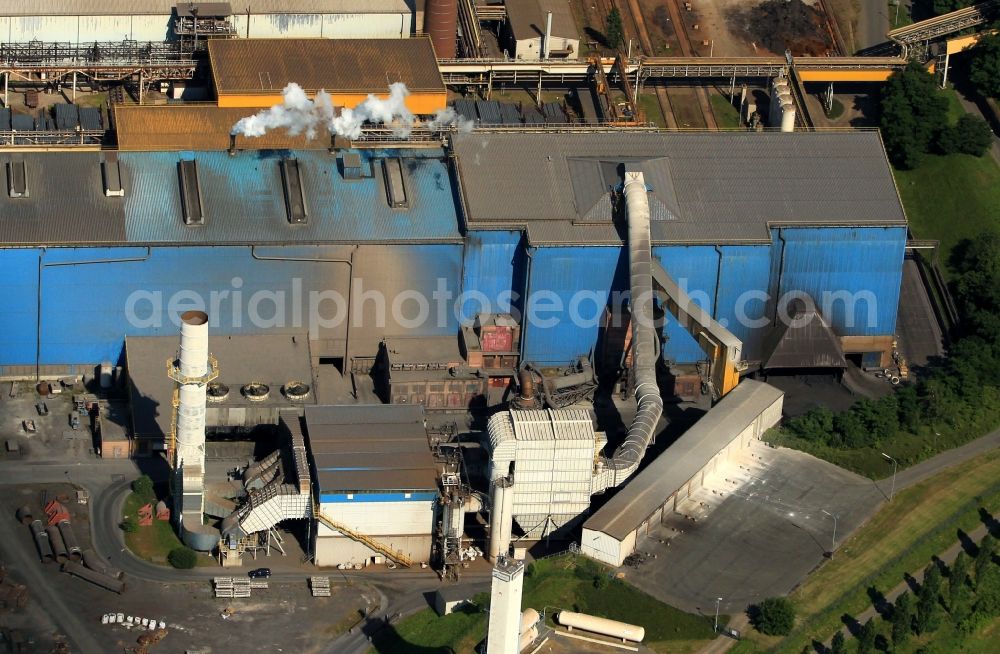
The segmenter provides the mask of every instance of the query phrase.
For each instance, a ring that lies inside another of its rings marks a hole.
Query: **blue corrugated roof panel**
[[[520,115],[517,108],[513,103],[504,102],[499,104],[501,119],[503,124],[512,126],[521,124]]]
[[[178,153],[123,153],[118,156],[123,166],[131,170],[134,183],[125,200],[127,239],[134,243],[221,243],[461,241],[448,169],[441,150],[363,150],[358,152],[372,170],[380,170],[377,159],[401,156],[408,207],[399,210],[388,206],[382,175],[345,182],[338,170],[336,158],[324,152],[246,152],[234,157],[224,152],[195,152],[205,220],[204,226],[190,227],[182,223],[177,175]],[[281,157],[297,158],[309,219],[307,224],[289,225],[286,216],[279,165]]]
[[[499,102],[495,101],[476,101],[476,109],[481,125],[498,125],[502,124],[502,120],[500,106]]]
[[[81,107],[79,111],[80,127],[84,130],[98,130],[102,129],[101,113],[99,108],[95,107]]]
[[[463,308],[463,320],[471,320],[477,312],[509,312],[512,306],[519,306],[518,298],[511,295],[523,293],[524,276],[526,271],[526,259],[521,245],[522,235],[520,231],[473,231],[466,238],[463,268],[463,292],[469,295],[469,300]],[[472,293],[481,294],[472,298]]]

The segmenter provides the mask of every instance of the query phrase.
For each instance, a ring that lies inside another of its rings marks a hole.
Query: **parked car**
[[[252,579],[266,579],[271,577],[271,569],[266,567],[252,570],[248,571],[248,577]]]

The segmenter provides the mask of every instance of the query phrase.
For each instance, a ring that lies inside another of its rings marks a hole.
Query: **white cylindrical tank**
[[[591,615],[566,611],[560,611],[557,615],[557,620],[560,624],[569,628],[577,628],[599,634],[621,639],[625,641],[641,642],[645,636],[643,627]]]
[[[781,132],[793,132],[795,125],[796,111],[793,105],[782,106],[781,127]]]
[[[533,627],[538,623],[540,616],[536,610],[532,608],[528,608],[523,611],[521,615],[520,629],[520,633],[524,633]]]
[[[532,627],[527,631],[521,633],[519,639],[519,646],[518,651],[521,652],[531,645],[538,636],[538,630],[536,627]]]
[[[205,451],[206,395],[207,385],[202,380],[180,384],[176,432],[177,466],[195,466],[203,468]],[[181,316],[181,330],[179,368],[180,375],[186,379],[203,379],[209,371],[208,352],[208,315],[200,311],[188,311]]]

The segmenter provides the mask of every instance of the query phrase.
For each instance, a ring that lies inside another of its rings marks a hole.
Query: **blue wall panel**
[[[35,363],[37,312],[36,298],[38,271],[38,250],[0,250],[0,277],[4,280],[3,309],[0,313],[0,365],[26,365]]]
[[[129,248],[53,248],[45,251],[42,279],[42,335],[41,364],[97,363],[104,360],[119,361],[125,335],[177,335],[177,312],[200,307],[210,312],[212,330],[218,333],[300,332],[310,327],[309,302],[310,292],[336,291],[347,298],[349,271],[345,264],[316,261],[265,261],[253,259],[250,247]],[[377,246],[360,250],[355,263],[355,275],[363,278],[365,289],[383,289],[389,308],[395,293],[413,289],[431,300],[440,278],[457,291],[461,272],[462,248],[457,245]],[[35,359],[35,278],[37,274],[37,250],[9,250],[0,252],[0,269],[12,269],[10,319],[12,337],[4,341],[2,364],[33,364]],[[459,325],[452,306],[447,307],[440,325],[433,305],[428,321],[414,329],[394,323],[390,309],[385,327],[353,329],[358,347],[371,346],[382,333],[419,336],[455,334]],[[258,255],[313,258],[323,256],[322,248],[299,247],[258,250]],[[317,337],[327,339],[344,338],[347,316],[341,324],[316,330]],[[334,309],[327,304],[322,315],[332,317]],[[342,254],[345,248],[331,248],[331,254]],[[280,298],[283,310],[279,312],[274,298]]]
[[[722,266],[717,293],[717,301],[714,318],[744,342],[744,357],[752,359],[758,357],[767,328],[751,326],[766,318],[768,302],[764,296],[769,288],[771,253],[771,248],[767,246],[722,246]]]
[[[906,239],[906,227],[887,228],[789,228],[772,230],[776,259],[781,270],[776,301],[780,305],[785,294],[801,292],[809,294],[838,335],[892,335],[895,331]]]
[[[475,231],[469,233],[466,239],[463,267],[463,281],[462,292],[467,293],[482,293],[495,312],[507,312],[514,306],[519,306],[518,298],[510,295],[523,293],[523,281],[525,260],[521,247],[521,233],[517,231]],[[463,305],[463,320],[471,320],[477,310],[484,303],[478,298],[472,298]]]
[[[529,276],[530,286],[528,306],[522,325],[522,347],[524,360],[538,365],[565,365],[574,361],[577,357],[589,355],[596,346],[603,308],[610,304],[612,290],[625,290],[628,285],[628,251],[620,247],[544,247],[535,249],[531,257]],[[548,310],[557,305],[559,310]],[[532,312],[533,305],[538,311]]]
[[[714,300],[718,279],[719,255],[713,246],[662,246],[653,248],[653,254],[682,289],[686,291],[698,305],[710,312],[714,312]],[[671,362],[688,363],[704,359],[705,355],[692,336],[668,313],[664,330],[667,340],[663,349],[663,357]]]

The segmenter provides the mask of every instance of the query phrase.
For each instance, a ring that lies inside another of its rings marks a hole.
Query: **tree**
[[[127,516],[120,524],[121,529],[126,533],[136,533],[139,527],[137,523],[131,516]]]
[[[945,128],[940,133],[937,140],[939,149],[945,154],[960,153],[980,157],[987,152],[993,141],[993,133],[989,126],[983,118],[969,114],[965,114],[958,119],[955,126]]]
[[[970,558],[964,551],[959,553],[949,569],[949,592],[952,593],[955,589],[965,585],[968,579],[970,564]]]
[[[878,631],[873,618],[870,618],[863,626],[857,640],[857,654],[870,654],[875,651],[875,647]]]
[[[974,3],[975,0],[932,0],[931,7],[934,16],[938,16],[955,11],[959,9],[967,7]]]
[[[931,563],[925,571],[924,578],[918,597],[915,620],[916,630],[918,634],[930,633],[936,631],[940,625],[940,612],[938,606],[940,596],[941,576],[940,570],[936,563]]]
[[[791,601],[783,597],[766,598],[759,604],[751,608],[751,621],[754,627],[762,633],[769,635],[786,635],[790,633],[794,625],[795,617],[795,610]]]
[[[842,631],[838,630],[833,637],[831,643],[830,654],[847,654],[847,650],[844,635]]]
[[[620,46],[623,40],[623,26],[620,13],[617,8],[612,8],[607,17],[606,24],[607,26],[605,36],[608,48],[616,49]]]
[[[991,534],[987,533],[980,542],[974,565],[977,587],[977,591],[986,571],[992,567],[992,559],[996,549],[996,540]]]
[[[912,602],[912,598],[908,592],[903,592],[896,600],[892,614],[892,627],[891,632],[893,643],[897,648],[904,644],[911,634],[912,628],[912,617],[913,613]]]
[[[993,565],[989,565],[984,571],[977,584],[975,609],[977,613],[981,613],[990,617],[1000,615],[1000,567]]]
[[[173,548],[168,554],[167,559],[171,566],[178,569],[189,569],[194,568],[197,564],[197,553],[193,550],[187,547],[182,547]]]
[[[144,500],[151,500],[155,498],[154,491],[154,486],[151,478],[147,475],[141,475],[132,482],[131,487],[134,493]]]
[[[940,130],[946,125],[948,102],[937,87],[934,77],[917,62],[911,62],[907,67],[892,74],[883,88],[881,102],[881,130],[889,157],[897,167],[911,169],[917,166]]]
[[[969,67],[969,79],[982,95],[995,98],[1000,97],[1000,34],[984,34],[973,51]]]

